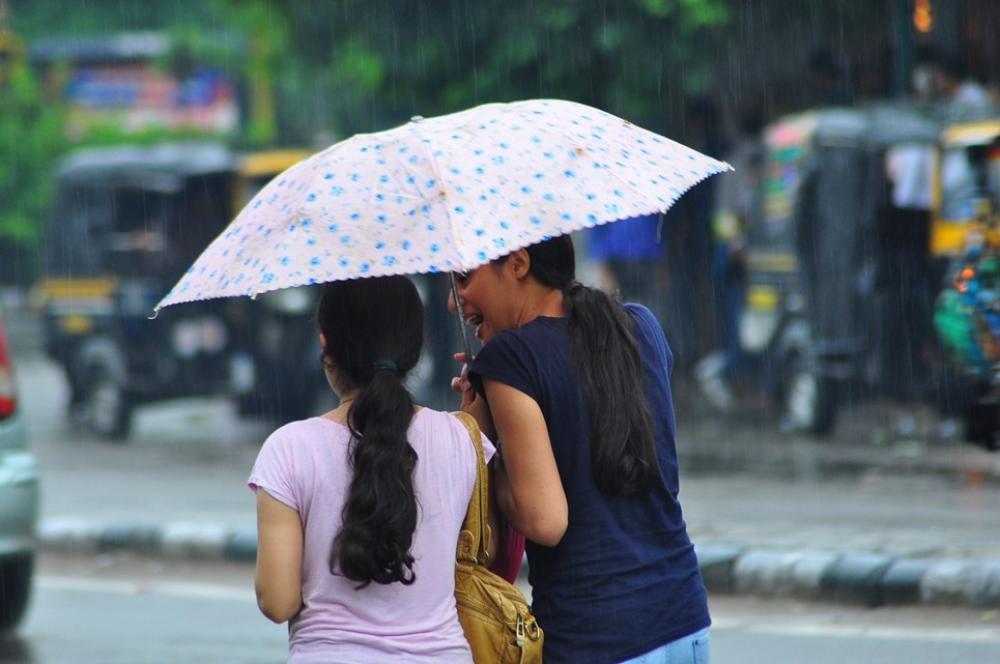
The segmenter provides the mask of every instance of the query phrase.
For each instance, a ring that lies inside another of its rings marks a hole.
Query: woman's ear
[[[520,249],[511,253],[506,263],[510,268],[515,278],[519,280],[524,278],[530,273],[531,261],[530,256],[526,249]]]
[[[321,347],[321,362],[325,371],[330,372],[334,369],[335,366],[332,360],[326,353],[326,345],[327,341],[324,333],[319,333],[319,340]]]

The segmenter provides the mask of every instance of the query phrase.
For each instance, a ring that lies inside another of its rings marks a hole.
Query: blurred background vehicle
[[[948,408],[963,421],[966,438],[995,450],[1000,442],[1000,118],[952,124],[942,132],[934,186],[935,200],[930,249],[938,262],[946,265],[944,287],[937,301],[934,323],[942,344],[947,350],[957,386],[951,392]]]
[[[311,154],[305,150],[279,149],[236,153],[219,143],[201,142],[82,149],[70,154],[60,164],[55,201],[46,241],[43,277],[36,287],[44,324],[46,353],[63,368],[71,389],[70,409],[96,434],[115,441],[127,438],[137,405],[173,398],[224,394],[232,397],[241,416],[284,422],[314,415],[333,405],[333,397],[317,359],[319,351],[312,315],[319,288],[304,287],[265,293],[253,300],[246,298],[196,303],[163,311],[152,323],[148,320],[156,303],[194,259],[260,189],[275,176]],[[443,395],[429,386],[434,362],[428,359],[418,374],[415,390],[427,401],[439,402]],[[427,279],[419,279],[425,300],[431,300]],[[436,374],[448,370],[453,361],[447,352],[447,368],[439,360]]]
[[[23,618],[30,599],[36,547],[36,528],[39,516],[39,499],[38,476],[35,460],[28,448],[28,441],[19,403],[12,354],[7,341],[2,308],[0,311],[0,635],[15,628]]]
[[[786,426],[822,435],[832,432],[838,407],[847,396],[875,395],[906,399],[924,398],[939,391],[942,375],[931,322],[934,282],[928,249],[931,167],[939,123],[914,109],[896,105],[877,105],[855,108],[831,108],[780,119],[766,128],[762,217],[751,222],[747,242],[748,292],[740,327],[741,346],[755,360],[763,384],[773,396]]]
[[[284,422],[316,414],[332,397],[318,362],[319,349],[312,314],[318,293],[316,288],[300,287],[261,294],[253,301],[243,298],[229,302],[230,323],[233,336],[233,351],[229,360],[229,387],[240,415]],[[311,154],[306,150],[274,149],[248,152],[238,158],[233,175],[230,220],[276,175]]]
[[[46,352],[64,369],[71,388],[70,406],[94,432],[111,439],[122,439],[128,434],[135,405],[157,399],[211,393],[224,385],[231,345],[226,303],[199,304],[164,313],[153,326],[148,320],[158,299],[230,219],[229,193],[232,181],[233,155],[221,143],[164,143],[149,147],[129,146],[82,149],[65,157],[59,167],[54,204],[45,244],[42,278],[38,286],[44,324]]]
[[[229,374],[229,388],[241,416],[282,423],[315,415],[335,406],[335,399],[319,363],[320,348],[313,314],[320,291],[319,287],[305,286],[263,293],[254,300],[239,298],[228,303],[227,315],[232,341]],[[425,333],[427,350],[410,379],[410,388],[422,403],[443,408],[453,405],[454,398],[448,386],[450,377],[457,369],[450,343],[458,320],[446,312],[446,281],[442,276],[418,275],[413,277],[424,302],[427,317]],[[249,152],[239,156],[233,177],[231,217],[235,217],[260,189],[279,173],[312,154],[307,150],[275,149]]]

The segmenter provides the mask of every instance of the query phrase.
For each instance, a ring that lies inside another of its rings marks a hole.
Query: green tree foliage
[[[220,67],[242,83],[247,117],[240,141],[254,146],[309,139],[322,130],[342,135],[389,126],[414,114],[434,115],[485,102],[549,96],[574,99],[622,114],[651,128],[669,131],[668,118],[677,116],[687,97],[719,93],[716,73],[727,67],[767,67],[755,58],[754,46],[776,35],[803,34],[802,47],[787,55],[806,69],[810,48],[837,48],[843,36],[886,15],[890,1],[800,0],[378,0],[174,0],[162,3],[144,0],[36,0],[13,4],[13,27],[28,39],[98,35],[127,31],[154,30],[168,33],[186,47],[195,61]],[[762,93],[758,77],[751,77],[752,90],[736,90],[759,104]]]
[[[429,115],[451,111],[477,103],[549,96],[573,99],[642,119],[654,126],[663,121],[665,103],[677,102],[685,93],[700,93],[708,84],[709,49],[732,14],[728,0],[548,0],[509,0],[499,3],[458,0],[386,0],[376,3],[359,0],[341,0],[325,3],[268,1],[285,19],[296,56],[309,73],[312,89],[327,92],[330,118],[343,133],[361,131],[417,113]],[[243,3],[229,1],[230,11],[238,12]]]
[[[230,0],[214,4],[216,10],[225,17],[225,24],[239,33],[245,43],[245,57],[241,60],[240,68],[246,88],[249,114],[244,132],[246,140],[250,145],[257,147],[273,144],[278,136],[276,85],[285,68],[294,68],[298,55],[294,44],[295,36],[287,24],[281,3],[270,0]]]
[[[13,62],[4,81],[0,81],[0,202],[0,246],[5,254],[16,260],[35,255],[43,232],[51,194],[53,169],[63,144],[62,118],[58,111],[43,103],[38,84],[27,64]],[[4,274],[9,279],[15,277],[29,278],[36,266],[30,260],[23,265],[26,275]]]

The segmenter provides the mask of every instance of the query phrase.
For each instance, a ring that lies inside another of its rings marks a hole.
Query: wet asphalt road
[[[156,561],[118,556],[59,556],[44,554],[33,606],[19,637],[0,641],[0,663],[278,662],[285,658],[286,628],[270,624],[255,610],[250,566]],[[33,446],[43,472],[43,513],[48,516],[84,514],[109,518],[143,516],[252,521],[252,503],[242,482],[268,426],[234,421],[226,404],[218,402],[180,402],[143,408],[139,415],[134,438],[123,446],[96,440],[62,417],[65,389],[51,364],[29,354],[19,366]],[[827,481],[807,471],[796,477],[686,475],[683,492],[687,521],[697,539],[731,539],[786,547],[813,546],[861,548],[911,554],[992,555],[1000,550],[999,489],[940,478],[870,474]],[[714,662],[831,662],[1000,662],[1000,615],[996,611],[926,608],[872,610],[713,596],[714,620]],[[699,430],[686,434],[697,445]]]
[[[248,566],[222,564],[167,562],[125,556],[44,556],[32,610],[18,637],[0,642],[0,661],[12,664],[124,664],[208,662],[259,663],[284,661],[286,640],[284,627],[270,623],[257,612],[252,593],[252,569]],[[983,664],[997,661],[1000,653],[1000,612],[967,609],[917,608],[875,610],[791,602],[713,596],[713,662],[747,664],[840,664],[844,662],[919,664]]]

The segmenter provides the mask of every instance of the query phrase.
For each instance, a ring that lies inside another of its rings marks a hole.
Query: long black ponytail
[[[382,277],[326,284],[317,308],[317,323],[326,340],[322,361],[334,369],[343,389],[361,389],[348,411],[347,421],[352,435],[350,454],[352,478],[342,513],[342,525],[331,548],[330,569],[366,587],[370,582],[412,584],[415,579],[411,546],[417,520],[417,502],[412,479],[418,456],[406,438],[414,410],[414,401],[402,381],[419,359],[423,338],[423,308],[414,284],[405,277]]]
[[[563,235],[529,247],[530,274],[543,285],[561,290],[568,321],[572,362],[590,413],[592,476],[599,490],[606,495],[628,496],[645,494],[654,486],[658,473],[652,420],[644,387],[644,369],[632,329],[632,321],[620,303],[600,290],[584,286],[575,280],[575,256],[571,237]]]

